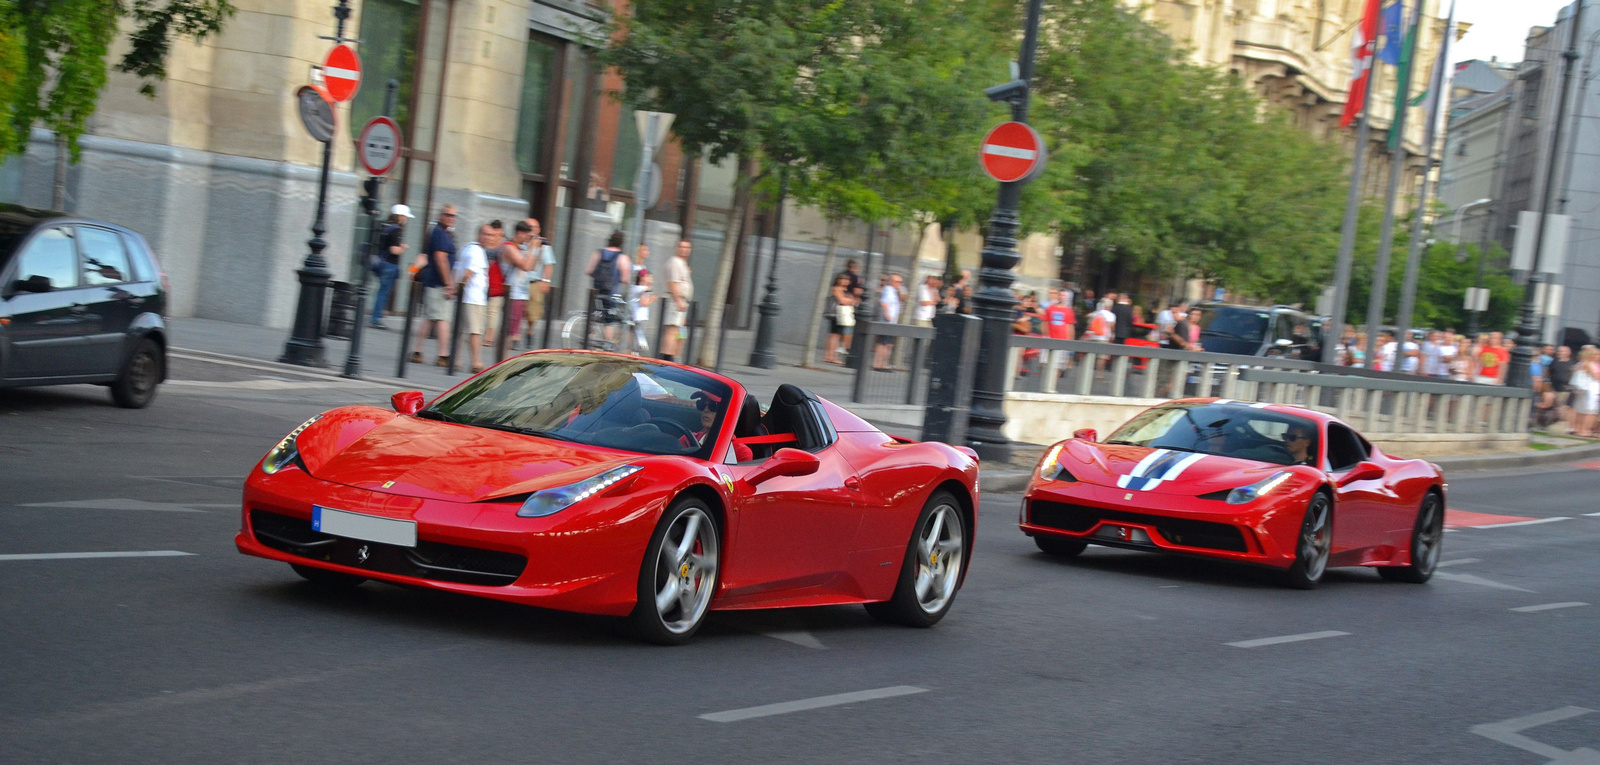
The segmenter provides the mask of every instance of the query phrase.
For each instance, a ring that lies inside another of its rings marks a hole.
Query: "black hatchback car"
[[[75,383],[108,384],[115,404],[135,409],[148,405],[165,376],[167,339],[165,278],[141,235],[119,226],[55,212],[0,204],[0,388]]]
[[[1283,357],[1321,362],[1321,342],[1324,320],[1287,306],[1251,306],[1217,303],[1202,303],[1196,306],[1201,312],[1201,347],[1208,352],[1267,357]]]

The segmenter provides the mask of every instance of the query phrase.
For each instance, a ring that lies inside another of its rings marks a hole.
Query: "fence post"
[[[1114,397],[1123,397],[1125,392],[1127,375],[1130,364],[1130,357],[1126,355],[1119,355],[1114,357],[1112,364],[1112,374],[1110,395]]]
[[[563,297],[563,290],[550,282],[544,282],[550,285],[545,295],[544,314],[543,318],[544,322],[542,333],[541,348],[550,348],[552,326],[555,322],[553,317],[559,314],[557,306],[561,304]]]
[[[698,301],[690,301],[685,322],[685,331],[687,335],[684,341],[682,350],[683,354],[680,358],[680,363],[694,365],[691,359],[698,358],[693,354],[695,350],[695,341],[700,339],[701,333],[696,330],[696,321],[698,310]]]
[[[408,284],[407,293],[407,306],[400,341],[400,349],[398,367],[396,377],[404,379],[409,359],[408,349],[410,345],[414,319],[418,305],[421,301],[421,283],[414,280]]]
[[[921,338],[913,338],[911,365],[909,371],[905,399],[905,404],[910,405],[914,404],[917,387],[919,371],[926,362],[927,346],[927,341]]]
[[[461,321],[464,311],[464,285],[457,283],[454,303],[453,318],[449,332],[450,344],[446,370],[447,376],[453,376],[456,367],[457,355],[459,351],[459,338]],[[468,342],[472,342],[469,335]]]
[[[1073,393],[1080,395],[1090,395],[1099,355],[1095,353],[1086,353],[1083,362],[1080,366],[1075,382]]]
[[[1146,398],[1154,398],[1156,394],[1157,379],[1159,378],[1161,359],[1150,358],[1147,362],[1143,380],[1140,392],[1141,397]]]
[[[856,403],[863,403],[868,375],[871,369],[871,346],[875,339],[872,327],[872,322],[863,321],[856,324],[854,333],[855,339],[852,346],[863,349],[862,352],[852,355],[849,360],[855,371],[852,387],[852,401]]]
[[[1190,364],[1184,361],[1178,361],[1173,364],[1171,383],[1172,387],[1167,398],[1177,399],[1184,398],[1187,393],[1186,383]]]
[[[725,355],[727,333],[733,312],[730,308],[731,304],[725,302],[722,318],[717,340],[716,357],[713,366],[713,372],[721,374],[723,359]]]
[[[589,350],[593,315],[596,308],[595,300],[596,292],[593,288],[588,290],[586,304],[584,308],[583,330],[583,334],[580,346],[582,350]]]

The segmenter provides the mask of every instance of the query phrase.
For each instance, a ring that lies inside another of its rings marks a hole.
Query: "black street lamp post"
[[[1552,207],[1555,173],[1567,105],[1573,66],[1578,58],[1578,37],[1582,30],[1582,20],[1585,2],[1578,2],[1573,5],[1574,11],[1566,50],[1562,52],[1563,66],[1555,118],[1552,128],[1549,154],[1545,170],[1545,187],[1541,202],[1541,208],[1534,231],[1534,252],[1518,324],[1515,329],[1516,337],[1504,383],[1511,387],[1531,387],[1531,362],[1539,347],[1541,324],[1537,302],[1542,293],[1539,289],[1544,280],[1541,268],[1544,245],[1544,228]]]
[[[367,280],[373,258],[380,259],[384,256],[378,251],[380,223],[383,218],[381,198],[381,190],[385,179],[381,176],[375,176],[369,180],[371,192],[367,202],[368,226],[367,262],[356,263],[358,275],[355,279],[355,319],[353,323],[347,356],[342,376],[347,378],[361,379],[363,327],[367,322],[366,304]],[[398,86],[398,80],[390,79],[386,86],[383,116],[393,115]]]
[[[764,369],[770,369],[776,367],[776,357],[773,350],[775,326],[780,310],[776,294],[777,288],[776,272],[782,241],[783,208],[787,192],[787,171],[780,168],[780,186],[775,219],[773,253],[765,289],[765,296],[758,308],[760,315],[756,336],[748,366]]]
[[[1010,287],[1015,280],[1013,271],[1020,259],[1016,249],[1021,191],[1026,179],[1000,184],[997,203],[989,223],[987,235],[981,254],[979,285],[973,296],[974,313],[983,320],[967,439],[983,461],[1010,462],[1012,448],[1003,430],[1006,419],[1004,407],[1008,350],[1015,300]],[[1013,121],[1026,123],[1029,109],[1029,84],[1032,78],[1042,0],[1029,0],[1023,41],[1018,62],[1017,77],[1023,85],[1009,92]]]
[[[285,346],[280,362],[315,367],[325,366],[325,345],[322,339],[323,308],[327,286],[332,275],[322,254],[326,246],[326,199],[330,170],[333,141],[331,137],[324,145],[315,218],[312,228],[313,237],[308,241],[310,251],[298,273],[300,288],[292,333]],[[342,42],[346,23],[351,13],[348,0],[340,0],[333,12],[336,19],[336,38]]]

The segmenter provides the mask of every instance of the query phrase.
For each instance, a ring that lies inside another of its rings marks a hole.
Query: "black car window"
[[[1341,472],[1349,469],[1367,458],[1368,454],[1363,442],[1351,429],[1332,422],[1328,426],[1328,445],[1327,454],[1331,472]]]
[[[49,287],[56,290],[72,288],[78,286],[78,265],[71,229],[57,227],[42,229],[24,245],[14,279],[23,281],[36,277],[42,277],[49,280]]]
[[[82,283],[87,286],[113,285],[135,280],[130,268],[128,255],[121,237],[113,231],[80,225],[77,230],[80,249],[82,256]]]
[[[1175,403],[1153,408],[1137,415],[1115,431],[1104,443],[1115,445],[1120,444],[1248,459],[1280,465],[1314,464],[1318,449],[1315,423],[1303,417],[1261,409],[1238,403]]]
[[[1225,336],[1258,343],[1262,341],[1267,330],[1269,313],[1261,311],[1231,307],[1207,307],[1202,308],[1201,326],[1202,332],[1212,334]]]

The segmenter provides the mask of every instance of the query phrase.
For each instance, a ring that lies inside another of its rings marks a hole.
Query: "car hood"
[[[407,416],[371,407],[351,407],[330,412],[299,436],[299,451],[308,471],[318,479],[382,493],[441,500],[471,502],[519,494],[582,480],[611,466],[639,459],[640,455],[555,440]]]
[[[1288,467],[1253,460],[1127,445],[1091,443],[1075,439],[1065,442],[1059,462],[1080,482],[1159,494],[1193,496],[1252,484]]]

